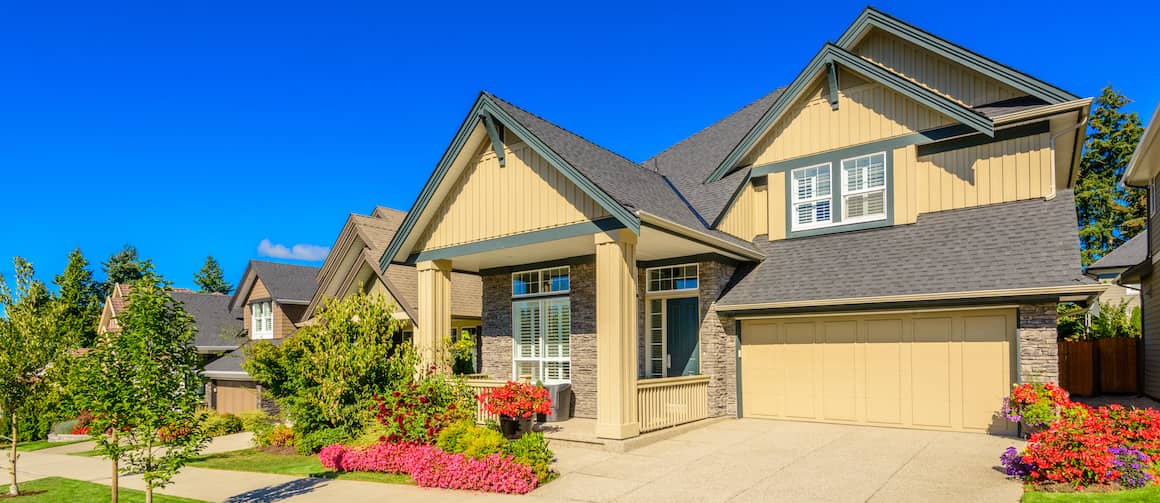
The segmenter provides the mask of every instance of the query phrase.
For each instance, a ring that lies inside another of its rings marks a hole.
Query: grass
[[[409,475],[366,472],[337,472],[328,470],[322,466],[317,456],[305,456],[294,454],[276,454],[254,449],[248,449],[202,456],[188,466],[213,469],[254,472],[271,473],[303,477],[322,477],[343,480],[364,481],[397,484],[415,484]]]
[[[102,455],[103,451],[96,449],[91,450],[67,453],[69,455],[84,457],[97,457]]]
[[[0,497],[0,501],[16,503],[66,503],[79,502],[96,503],[109,502],[111,490],[105,485],[58,477],[48,477],[18,484],[22,492],[27,494],[14,498]],[[124,503],[143,503],[145,499],[145,492],[122,488],[119,491],[119,502]],[[154,503],[207,503],[203,501],[163,495],[154,493]],[[0,487],[0,494],[7,494],[7,484]]]
[[[1101,493],[1078,493],[1040,492],[1026,491],[1022,499],[1022,503],[1053,503],[1057,502],[1064,503],[1080,502],[1087,503],[1138,503],[1160,501],[1160,485],[1140,489]]]
[[[54,447],[58,447],[83,442],[88,440],[80,440],[64,442],[59,442],[51,443],[46,440],[39,440],[41,441],[20,442],[17,446],[17,451],[24,452],[31,452]],[[10,449],[10,445],[9,443],[5,449]]]

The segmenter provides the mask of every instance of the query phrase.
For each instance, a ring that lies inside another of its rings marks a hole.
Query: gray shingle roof
[[[974,111],[983,115],[989,118],[993,118],[1043,106],[1049,103],[1039,98],[1031,96],[1022,96],[1009,99],[977,106],[973,108]]]
[[[775,90],[695,134],[666,149],[640,164],[646,168],[659,172],[670,180],[704,219],[711,223],[722,213],[734,192],[747,175],[748,170],[740,170],[712,184],[703,183],[772,105],[785,89]]]
[[[1103,269],[1110,269],[1131,267],[1147,260],[1148,246],[1147,238],[1148,232],[1144,231],[1122,244],[1114,250],[1087,267],[1088,271],[1095,271]]]
[[[226,295],[178,291],[174,291],[172,295],[174,299],[182,303],[184,310],[193,317],[197,330],[195,346],[200,347],[214,347],[237,346],[243,343],[246,339],[243,332],[242,321],[229,310],[230,297]]]
[[[315,267],[251,260],[250,267],[276,300],[287,300],[305,302],[310,302],[316,287],[316,278],[319,268]]]
[[[204,372],[212,376],[216,372],[243,372],[242,365],[244,358],[244,348],[239,348],[223,355],[205,366]]]
[[[724,295],[718,304],[723,306],[783,302],[896,296],[903,295],[1088,285],[1095,282],[1081,273],[1074,198],[1071,190],[1063,190],[1052,200],[1037,199],[920,215],[915,224],[770,242],[763,239],[756,244],[768,256]]]
[[[694,229],[702,229],[706,227],[677,193],[660,174],[640,166],[626,158],[597,145],[538,116],[493,95],[485,93],[488,97],[557,154],[564,159],[585,177],[630,211],[642,210]]]

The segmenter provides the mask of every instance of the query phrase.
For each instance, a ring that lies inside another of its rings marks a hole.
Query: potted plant
[[[488,413],[499,415],[501,431],[508,439],[516,439],[532,431],[532,419],[535,414],[547,414],[551,408],[551,402],[548,390],[540,386],[509,381],[501,387],[480,395],[479,399]]]
[[[1053,383],[1026,383],[1014,385],[1011,394],[1005,398],[1000,414],[1004,418],[1019,425],[1020,435],[1029,437],[1033,433],[1047,429],[1054,422],[1060,417],[1062,410],[1072,404],[1068,392]]]

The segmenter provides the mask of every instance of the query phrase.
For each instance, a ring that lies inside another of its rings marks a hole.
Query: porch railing
[[[709,376],[683,376],[669,378],[643,379],[637,381],[638,416],[642,433],[687,423],[707,418],[709,414],[708,405],[708,396]]]
[[[473,395],[477,398],[482,394],[488,392],[492,389],[498,388],[504,386],[507,381],[501,380],[470,378],[464,379],[468,387],[472,389]],[[476,418],[477,423],[483,424],[490,420],[498,421],[498,416],[489,414],[477,399],[475,404]]]

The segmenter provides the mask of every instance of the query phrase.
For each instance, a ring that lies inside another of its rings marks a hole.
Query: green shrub
[[[238,415],[241,422],[243,430],[253,434],[253,441],[255,445],[262,446],[269,444],[263,444],[275,426],[271,417],[265,412],[261,410],[244,411]]]
[[[296,446],[300,454],[306,455],[316,453],[324,447],[335,444],[341,444],[351,440],[351,436],[343,430],[338,428],[330,428],[310,432],[303,435],[298,440]]]
[[[479,459],[491,454],[497,454],[504,453],[508,447],[508,443],[501,433],[482,426],[478,426],[469,421],[460,421],[444,429],[438,436],[436,444],[441,450],[451,453],[461,453],[469,457]]]
[[[203,431],[208,435],[214,437],[232,434],[243,431],[243,421],[238,416],[231,414],[220,414],[214,411],[205,411],[201,424]]]
[[[280,424],[274,425],[261,435],[255,433],[254,441],[257,446],[262,447],[291,447],[297,444],[298,438],[294,431],[291,427]]]
[[[473,394],[462,379],[436,374],[429,374],[414,382],[403,383],[384,397],[376,397],[374,407],[375,419],[386,428],[386,441],[394,443],[432,443],[443,429],[460,421],[472,420],[475,410]]]
[[[520,438],[509,443],[507,447],[506,453],[514,458],[516,462],[531,467],[541,484],[555,478],[556,474],[550,470],[550,464],[554,458],[554,454],[548,447],[547,442],[542,433],[538,432],[531,432],[524,435]]]

